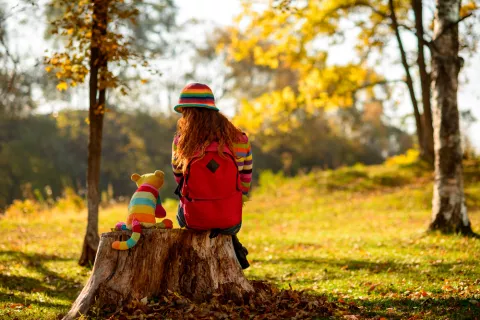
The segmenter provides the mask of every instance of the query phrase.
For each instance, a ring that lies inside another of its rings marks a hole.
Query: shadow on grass
[[[65,304],[51,302],[45,301],[41,301],[37,299],[27,298],[22,295],[12,293],[8,293],[0,292],[0,304],[21,304],[26,306],[31,305],[36,305],[47,308],[65,308]],[[8,287],[2,284],[6,283],[10,283],[21,280],[21,285],[19,286],[13,287],[9,284],[9,289],[18,290],[26,293],[27,294],[31,294],[35,292],[45,292],[47,295],[49,290],[37,284],[33,283],[38,280],[26,277],[18,277],[12,276],[6,277],[2,276],[0,279],[3,287]],[[60,294],[61,297],[65,297],[64,296]],[[30,290],[27,288],[31,288]]]
[[[31,277],[20,275],[0,274],[0,288],[8,289],[4,292],[0,292],[0,301],[7,303],[35,304],[44,307],[65,307],[63,304],[47,302],[42,299],[33,299],[29,296],[38,292],[43,294],[50,298],[65,300],[73,300],[81,288],[82,284],[78,281],[60,274],[48,268],[45,263],[52,261],[71,261],[71,258],[65,258],[53,255],[49,255],[32,253],[26,253],[15,251],[2,251],[0,254],[0,260],[4,263],[7,261],[22,264],[30,271],[41,274],[41,277]]]
[[[468,298],[431,298],[419,300],[413,300],[405,298],[392,299],[390,298],[383,298],[376,300],[352,300],[356,305],[362,307],[358,314],[368,318],[373,317],[384,317],[388,319],[406,319],[419,317],[419,319],[432,319],[467,320],[480,319],[480,304],[472,304]]]
[[[464,271],[466,267],[471,267],[468,273],[472,276],[476,275],[480,277],[480,269],[476,268],[477,264],[472,261],[464,261],[457,263],[447,263],[437,262],[425,265],[421,265],[416,263],[399,263],[391,261],[379,262],[364,260],[342,259],[323,259],[315,257],[304,257],[302,258],[288,258],[266,259],[257,259],[253,260],[254,263],[269,264],[275,265],[279,264],[290,265],[295,269],[319,270],[332,271],[336,270],[355,271],[365,271],[376,274],[381,273],[390,273],[407,274],[416,273],[423,270],[427,267],[431,268],[431,273],[434,273],[439,276],[451,276],[454,267],[461,266]],[[423,272],[427,274],[430,272]]]

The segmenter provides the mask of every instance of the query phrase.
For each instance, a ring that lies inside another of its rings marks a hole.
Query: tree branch
[[[413,28],[407,25],[400,23],[398,23],[398,27],[399,27],[408,31],[414,34],[416,33],[416,32],[415,28]]]
[[[463,21],[468,18],[474,15],[472,10],[472,12],[471,12],[458,20],[446,26],[440,33],[437,37],[438,38],[442,37],[441,36],[452,28],[456,26]]]
[[[348,10],[359,7],[364,7],[368,8],[373,12],[378,15],[384,18],[388,18],[388,14],[377,9],[369,3],[367,2],[362,1],[358,1],[352,4],[341,4],[335,7],[326,13],[325,16],[329,16],[330,14],[339,10]]]
[[[5,51],[6,56],[11,60],[14,66],[14,69],[16,69],[19,62],[18,59],[17,59],[13,56],[9,50],[5,40],[2,34],[0,34],[0,43],[3,47]]]
[[[389,80],[384,79],[386,80],[382,80],[374,82],[370,82],[358,87],[353,90],[353,93],[355,93],[361,90],[379,85],[384,85],[394,83],[398,83],[400,82],[405,83],[405,80],[401,79]]]
[[[9,13],[7,13],[0,19],[0,23],[2,23],[4,22],[9,18],[13,16],[18,13],[26,11],[27,7],[27,6],[20,8],[20,3],[18,3],[12,7]],[[33,0],[26,0],[26,2],[33,6],[38,6],[38,4]]]
[[[417,130],[418,142],[422,151],[423,151],[423,129],[420,112],[419,112],[417,99],[416,98],[413,84],[413,80],[411,76],[406,54],[402,41],[397,21],[393,0],[389,0],[390,16],[392,23],[392,28],[394,31],[396,36],[401,57],[402,64],[405,70],[406,76],[406,82],[415,116]]]
[[[432,52],[432,50],[438,51],[438,50],[435,45],[435,40],[441,37],[448,31],[452,28],[456,26],[463,21],[472,16],[474,16],[474,11],[479,10],[477,9],[476,9],[471,12],[458,20],[448,25],[442,30],[441,31],[438,36],[427,43],[426,44]]]

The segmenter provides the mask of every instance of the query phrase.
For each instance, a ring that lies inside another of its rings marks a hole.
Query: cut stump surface
[[[199,232],[178,229],[172,230],[150,229],[144,230],[142,236],[136,246],[129,250],[123,251],[118,251],[111,248],[112,243],[117,240],[126,240],[131,235],[131,231],[111,232],[102,234],[97,254],[91,276],[70,310],[64,319],[74,319],[82,314],[86,314],[94,304],[100,308],[109,308],[116,309],[135,299],[141,300],[145,297],[157,297],[170,291],[179,293],[196,301],[206,301],[214,294],[225,296],[232,300],[240,302],[248,298],[253,292],[253,288],[244,275],[236,258],[230,236],[221,235],[213,239],[209,239],[209,232]]]

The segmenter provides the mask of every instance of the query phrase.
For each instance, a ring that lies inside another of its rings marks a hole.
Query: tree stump
[[[160,296],[170,290],[197,301],[207,301],[214,294],[220,294],[234,301],[242,302],[252,294],[254,289],[245,277],[235,255],[230,236],[221,235],[213,239],[209,239],[209,232],[197,232],[189,230],[180,230],[144,229],[142,236],[136,246],[129,250],[123,251],[118,251],[111,248],[111,244],[116,240],[126,240],[131,235],[131,231],[111,232],[102,234],[97,254],[91,276],[70,310],[64,319],[74,319],[82,314],[86,314],[94,304],[100,308],[110,308],[114,310],[134,299],[140,300],[146,297]]]

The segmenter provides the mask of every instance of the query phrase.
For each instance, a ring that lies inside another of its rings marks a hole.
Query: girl
[[[252,173],[252,156],[251,147],[246,134],[232,124],[219,110],[215,105],[214,95],[208,86],[200,83],[188,84],[182,91],[179,102],[173,109],[183,115],[178,121],[176,134],[174,138],[172,152],[172,167],[178,185],[176,193],[180,198],[180,202],[177,217],[180,226],[200,230],[211,230],[210,237],[215,237],[219,234],[231,235],[237,257],[243,269],[249,266],[246,256],[248,252],[240,243],[236,235],[241,228],[242,208],[250,189]]]

